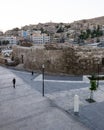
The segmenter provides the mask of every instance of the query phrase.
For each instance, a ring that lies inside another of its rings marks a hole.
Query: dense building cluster
[[[0,44],[2,44],[5,42],[3,41],[7,41],[11,44],[15,44],[20,42],[20,40],[26,40],[32,42],[33,44],[37,44],[54,43],[66,43],[64,42],[71,43],[75,44],[74,43],[82,45],[82,44],[86,44],[91,43],[100,42],[104,41],[104,18],[102,17],[101,17],[93,19],[85,20],[76,21],[72,23],[52,23],[52,22],[41,24],[43,23],[40,23],[36,25],[27,25],[23,27],[19,28],[15,28],[11,30],[6,31],[5,33],[1,32],[0,33]]]

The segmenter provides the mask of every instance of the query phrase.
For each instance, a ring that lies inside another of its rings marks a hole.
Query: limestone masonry
[[[14,46],[13,49],[13,53],[14,59],[17,58],[19,59],[20,63],[23,63],[25,69],[35,70],[39,70],[40,72],[42,64],[46,65],[45,66],[45,71],[48,72],[54,73],[73,74],[91,74],[98,73],[98,68],[99,66],[99,71],[103,73],[104,61],[104,50],[103,48],[99,48],[76,46],[71,45],[67,44],[53,44],[48,45],[40,45],[29,47]]]

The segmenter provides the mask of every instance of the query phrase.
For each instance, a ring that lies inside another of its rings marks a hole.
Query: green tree
[[[86,30],[87,36],[88,39],[91,35],[91,30],[89,29]]]
[[[79,39],[84,40],[88,38],[87,35],[87,33],[82,31],[81,32],[80,36],[79,34]]]
[[[7,39],[5,42],[5,45],[8,45],[9,43],[9,41]]]
[[[40,29],[41,33],[44,33],[44,29],[41,27]]]
[[[93,100],[93,92],[97,90],[98,87],[97,84],[96,80],[94,75],[92,75],[92,77],[90,79],[90,88],[89,88],[91,92],[90,93],[90,100]]]
[[[91,38],[94,38],[95,36],[96,31],[94,29],[91,33]]]
[[[61,26],[57,31],[57,33],[65,32],[64,31],[64,30]]]
[[[7,40],[3,40],[2,43],[2,45],[8,45],[9,43],[9,41]]]

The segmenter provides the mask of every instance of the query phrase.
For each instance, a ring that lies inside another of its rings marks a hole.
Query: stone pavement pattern
[[[63,109],[54,104],[51,100],[51,95],[45,96],[47,97],[42,97],[40,92],[36,90],[32,86],[25,82],[25,80],[20,77],[15,71],[1,67],[0,68],[0,130],[90,130],[87,128],[81,123],[73,117]],[[16,88],[14,89],[12,84],[12,80],[15,76],[16,80]],[[32,76],[30,74],[26,74],[30,77]],[[32,83],[31,78],[27,80],[30,80]]]
[[[48,97],[56,104],[57,104],[58,107],[65,110],[70,113],[70,114],[81,122],[82,122],[88,127],[92,130],[104,130],[104,82],[101,82],[99,87],[97,91],[94,92],[94,100],[97,102],[93,103],[89,103],[85,100],[89,98],[90,92],[88,87],[84,88],[74,89],[69,90],[71,91],[63,91],[59,93],[57,92],[50,95],[51,94],[47,94]],[[73,104],[73,99],[75,94],[79,95],[80,101],[80,106],[79,115],[77,116],[74,115],[73,110],[74,102]]]
[[[90,108],[89,105],[85,106],[80,109],[81,113],[80,111],[80,116],[77,118],[82,122],[86,124],[86,125],[90,127],[91,130],[104,130],[104,102],[100,102],[98,103],[94,103],[90,105]]]

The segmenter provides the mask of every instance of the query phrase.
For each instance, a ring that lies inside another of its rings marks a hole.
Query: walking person
[[[31,79],[32,81],[33,77],[34,73],[35,72],[31,71],[32,78]]]
[[[32,71],[31,73],[33,77],[34,72]]]
[[[14,77],[12,81],[13,82],[13,86],[15,89],[16,80]]]

